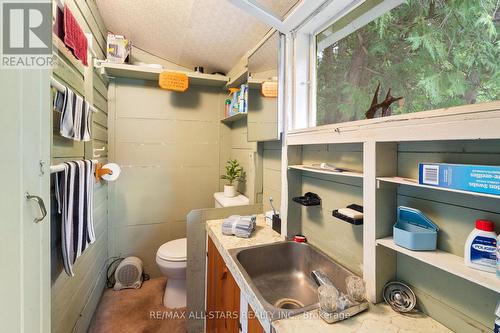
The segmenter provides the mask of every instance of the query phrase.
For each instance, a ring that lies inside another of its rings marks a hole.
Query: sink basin
[[[312,270],[320,270],[327,275],[339,291],[346,293],[345,278],[354,274],[312,246],[305,243],[286,241],[270,244],[238,249],[233,249],[229,251],[246,280],[272,320],[285,318],[314,309],[318,307],[317,285],[310,275]]]

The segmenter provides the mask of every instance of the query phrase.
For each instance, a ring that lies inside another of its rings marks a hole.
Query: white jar
[[[466,265],[475,269],[491,272],[496,272],[496,239],[497,235],[494,231],[495,225],[492,221],[478,219],[476,221],[475,228],[469,235],[465,243],[464,250],[464,261]]]

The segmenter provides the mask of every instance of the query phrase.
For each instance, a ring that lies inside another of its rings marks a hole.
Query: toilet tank
[[[218,193],[214,193],[215,204],[215,208],[218,208],[236,206],[248,205],[250,204],[249,200],[250,199],[245,196],[240,194],[240,195],[231,198],[224,196],[224,192],[216,192]]]

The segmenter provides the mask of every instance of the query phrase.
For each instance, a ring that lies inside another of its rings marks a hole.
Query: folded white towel
[[[244,216],[234,215],[225,219],[222,224],[221,228],[224,235],[234,235],[238,237],[245,238],[250,238],[251,234],[255,229],[256,225],[256,215],[248,216]]]
[[[63,93],[58,91],[54,103],[55,109],[61,112],[60,125],[60,132],[61,136],[79,141],[90,141],[91,137],[91,121],[90,116],[91,112],[89,103],[80,96],[67,87],[65,87],[65,91]]]

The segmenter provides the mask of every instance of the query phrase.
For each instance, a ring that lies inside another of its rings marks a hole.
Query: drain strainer
[[[400,282],[394,281],[396,282],[390,282],[385,285],[383,291],[383,295],[384,299],[392,308],[394,310],[398,312],[403,312],[403,313],[412,311],[416,305],[417,301],[416,297],[413,291],[406,285]]]
[[[275,307],[283,309],[293,310],[294,309],[298,309],[304,307],[304,304],[297,300],[289,298],[284,298],[279,300],[275,303]]]

